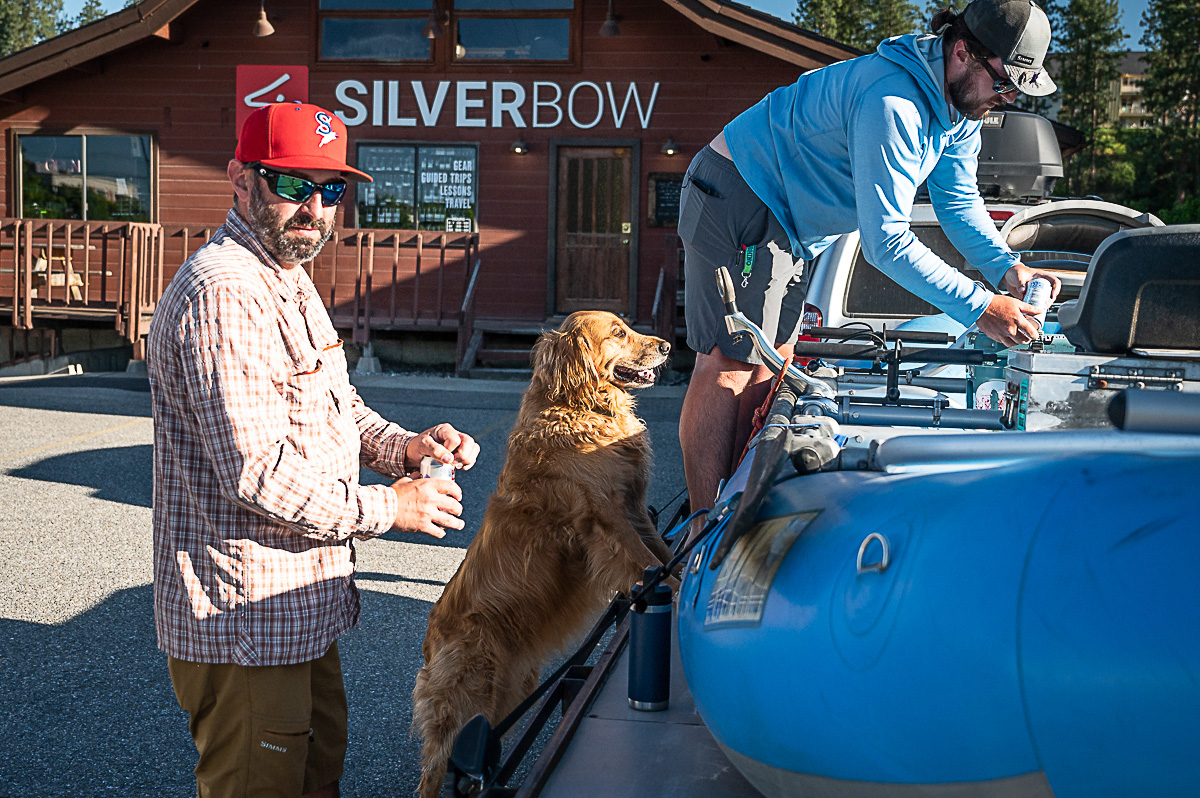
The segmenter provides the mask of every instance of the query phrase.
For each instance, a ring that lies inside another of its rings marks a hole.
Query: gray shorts
[[[808,279],[803,261],[792,258],[789,238],[774,215],[746,184],[733,163],[707,145],[693,160],[683,181],[678,228],[685,250],[685,316],[688,346],[705,355],[716,345],[729,358],[756,365],[763,363],[746,335],[736,345],[724,326],[725,309],[716,287],[715,270],[724,265],[733,279],[738,309],[778,345],[793,342],[798,334]]]

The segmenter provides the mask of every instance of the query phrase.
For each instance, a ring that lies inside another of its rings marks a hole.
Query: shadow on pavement
[[[156,648],[151,585],[119,591],[97,606],[59,626],[0,618],[0,658],[6,675],[0,682],[0,740],[0,798],[23,796],[194,796],[192,773],[196,758],[185,713],[178,707],[168,675],[165,655]],[[420,647],[429,605],[423,601],[364,590],[362,626],[339,639],[350,709],[350,748],[341,790],[344,798],[411,795],[418,775],[418,741],[409,737],[411,691],[421,660]]]
[[[5,406],[76,413],[95,413],[107,415],[150,417],[150,398],[148,381],[144,376],[117,374],[80,375],[24,380],[0,380],[0,406]]]
[[[11,476],[27,479],[86,486],[93,488],[95,497],[115,502],[147,507],[151,507],[152,491],[152,445],[138,445],[95,449],[52,456],[9,472]]]

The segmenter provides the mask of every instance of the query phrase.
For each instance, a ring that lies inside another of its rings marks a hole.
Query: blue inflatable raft
[[[807,355],[890,362],[887,399],[866,404],[814,373],[788,373],[763,431],[710,512],[706,536],[687,564],[678,598],[678,641],[683,670],[700,715],[732,762],[763,795],[822,798],[1198,796],[1200,781],[1193,758],[1200,742],[1200,429],[1200,225],[1133,231],[1112,236],[1095,254],[1079,299],[1057,311],[1065,337],[997,357],[979,352],[963,364],[1003,370],[1004,410],[952,410],[938,399],[905,406],[896,373],[903,361],[935,363],[939,354],[816,343]],[[729,302],[729,332],[753,335],[768,363],[770,348]],[[962,433],[946,426],[999,430]]]
[[[710,570],[718,536],[693,559],[679,596],[679,646],[687,681],[701,715],[732,761],[765,796],[1180,796],[1200,794],[1192,757],[1200,740],[1200,582],[1194,574],[1200,548],[1195,486],[1200,484],[1200,445],[1156,447],[1153,435],[1131,435],[1125,450],[1098,454],[1104,434],[1083,432],[1083,453],[934,464],[899,461],[875,470],[794,475],[774,485],[760,509],[756,525]],[[954,441],[968,451],[988,435],[967,434]],[[886,458],[889,444],[925,446],[926,442],[896,437],[878,448]],[[1069,433],[1028,433],[1026,437],[1063,437]]]

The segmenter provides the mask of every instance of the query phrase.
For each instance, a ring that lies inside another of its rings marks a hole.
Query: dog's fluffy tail
[[[511,652],[489,651],[478,637],[467,635],[471,639],[442,640],[438,646],[432,646],[426,666],[418,672],[413,695],[413,730],[422,738],[422,765],[418,795],[422,798],[436,798],[444,780],[448,761],[457,734],[475,714],[483,714],[493,726],[501,721],[538,685],[538,668],[533,662],[514,657]],[[498,668],[498,662],[505,662],[503,669]]]
[[[447,765],[456,735],[467,721],[476,714],[483,713],[493,722],[495,677],[492,664],[478,655],[470,656],[460,641],[447,641],[418,673],[413,694],[413,730],[422,738],[422,764],[418,795],[422,798],[437,798],[444,779]]]

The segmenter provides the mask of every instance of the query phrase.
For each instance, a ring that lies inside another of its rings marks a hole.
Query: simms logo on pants
[[[282,753],[286,753],[288,749],[284,747],[272,744],[265,741],[260,741],[260,746],[267,749],[278,752]]]

